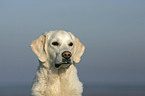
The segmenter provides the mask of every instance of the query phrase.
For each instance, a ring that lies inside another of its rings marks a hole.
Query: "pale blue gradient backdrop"
[[[36,71],[38,65],[38,61],[36,56],[34,55],[29,46],[31,42],[44,32],[51,30],[61,29],[72,32],[75,36],[79,38],[86,48],[85,53],[82,58],[80,63],[76,64],[78,69],[78,73],[80,78],[83,83],[88,84],[101,84],[99,83],[108,84],[145,84],[145,0],[71,0],[73,1],[65,0],[59,1],[55,0],[1,0],[0,3],[0,85],[11,84],[31,84]]]

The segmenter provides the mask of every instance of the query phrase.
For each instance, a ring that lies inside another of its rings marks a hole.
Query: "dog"
[[[74,36],[71,32],[67,32],[63,30],[54,30],[56,31],[52,31],[46,32],[43,34],[37,39],[32,42],[30,46],[31,46],[32,50],[38,58],[39,62],[39,66],[37,70],[36,74],[34,78],[31,90],[31,96],[82,96],[83,89],[83,85],[79,80],[77,73],[77,70],[75,66],[75,63],[79,63],[80,59],[84,52],[85,48],[83,44],[79,41],[79,39]]]

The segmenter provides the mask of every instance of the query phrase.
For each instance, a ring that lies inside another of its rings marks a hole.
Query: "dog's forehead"
[[[72,40],[72,39],[68,32],[64,31],[56,31],[58,32],[54,32],[52,36],[52,39],[59,40],[63,41]]]

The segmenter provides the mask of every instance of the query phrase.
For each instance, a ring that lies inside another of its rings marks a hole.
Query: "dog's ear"
[[[31,46],[32,50],[36,55],[41,62],[45,62],[48,58],[48,51],[47,53],[48,45],[48,40],[50,36],[44,33],[43,35],[42,35],[32,42],[30,46]]]
[[[80,59],[83,54],[85,49],[84,45],[80,42],[78,38],[76,38],[70,31],[69,33],[74,41],[74,48],[73,55],[73,59],[75,63],[79,63]]]

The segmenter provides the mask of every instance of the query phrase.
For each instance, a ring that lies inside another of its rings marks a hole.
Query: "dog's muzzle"
[[[72,63],[70,57],[72,56],[71,52],[67,51],[64,51],[62,54],[62,63],[58,64],[55,64],[55,67],[59,69],[60,68],[69,68],[69,67]]]

